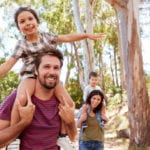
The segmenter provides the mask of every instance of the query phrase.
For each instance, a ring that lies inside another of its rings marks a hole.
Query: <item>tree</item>
[[[127,92],[128,100],[129,115],[130,131],[131,132],[129,149],[135,150],[139,150],[146,149],[150,146],[150,116],[150,107],[146,85],[143,69],[143,63],[141,45],[139,28],[138,19],[138,10],[139,0],[105,0],[109,3],[116,9],[120,22],[120,32],[121,44],[123,56],[123,63],[125,71],[126,88]]]
[[[93,24],[92,26],[93,20],[93,14],[94,0],[90,1],[92,0],[85,1],[86,5],[85,19],[86,21],[85,26],[86,24],[86,28],[84,28],[82,21],[80,18],[79,2],[78,0],[72,0],[73,13],[75,21],[76,26],[78,33],[82,33],[86,32],[91,33],[93,32]],[[79,78],[83,81],[81,81],[79,82],[86,85],[88,80],[88,72],[92,71],[93,69],[94,71],[94,54],[92,45],[92,41],[88,40],[82,40],[81,43],[82,47],[84,51],[84,79]],[[84,86],[85,85],[81,85],[82,89]]]
[[[18,80],[18,76],[15,72],[11,71],[7,74],[7,75],[0,79],[0,91],[1,89],[0,96],[0,103],[4,100],[6,96],[8,96],[11,91],[15,89],[16,89],[17,86],[19,82]],[[3,58],[1,59],[0,60],[0,64],[4,63],[5,59]]]
[[[67,75],[65,81],[66,85],[67,84],[72,73],[78,72],[78,79],[82,90],[88,81],[88,75],[90,70],[96,70],[100,75],[100,81],[99,83],[103,90],[107,90],[111,87],[116,88],[110,84],[107,79],[109,75],[109,82],[112,78],[108,68],[110,64],[105,61],[105,57],[107,54],[104,50],[105,43],[111,44],[111,46],[115,48],[111,50],[113,51],[116,50],[116,44],[114,47],[114,43],[117,43],[116,37],[114,41],[114,36],[116,36],[115,32],[112,30],[116,30],[116,20],[114,14],[114,10],[112,7],[102,0],[97,1],[93,0],[84,1],[86,0],[75,1],[71,0],[75,3],[71,3],[70,4],[70,0],[54,0],[56,1],[50,0],[38,0],[34,1],[28,0],[20,1],[22,0],[13,0],[8,2],[7,0],[3,0],[2,4],[1,4],[4,9],[6,13],[2,17],[9,26],[4,29],[10,32],[5,33],[7,39],[9,38],[17,40],[20,36],[20,34],[15,26],[13,19],[13,15],[14,11],[18,6],[27,5],[31,5],[32,8],[36,10],[40,17],[41,24],[40,25],[40,30],[43,30],[47,32],[51,32],[57,34],[65,34],[79,32],[77,33],[89,32],[93,32],[97,33],[101,32],[105,32],[110,36],[106,36],[113,42],[108,42],[107,38],[104,40],[98,40],[94,41],[88,40],[84,40],[72,43],[62,44],[59,45],[59,49],[63,50],[64,58],[64,62],[68,61],[67,70]],[[72,11],[76,8],[79,7],[77,13],[76,17],[80,17],[77,20],[78,22],[75,21],[78,26],[74,24],[74,19],[72,14],[76,12]],[[13,47],[7,48],[5,47],[11,44],[4,44],[4,48],[0,51],[6,51],[12,54]],[[112,64],[113,71],[118,71],[118,67],[114,67],[114,56],[112,51]],[[1,41],[6,41],[4,38],[4,34],[0,35]],[[72,4],[76,3],[78,6],[72,7]],[[10,8],[13,8],[11,13]],[[77,27],[78,31],[75,31]],[[116,54],[118,55],[118,51]],[[118,58],[118,56],[115,57]]]

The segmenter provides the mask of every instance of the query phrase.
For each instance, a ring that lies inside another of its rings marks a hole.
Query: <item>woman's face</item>
[[[102,100],[100,95],[95,95],[91,97],[91,106],[93,109],[97,107],[101,102]]]

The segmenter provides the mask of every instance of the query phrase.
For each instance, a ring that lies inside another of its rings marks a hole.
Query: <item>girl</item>
[[[103,103],[104,99],[104,96],[100,90],[93,90],[88,96],[86,99],[86,104],[90,106],[85,114],[81,113],[82,109],[81,107],[78,117],[77,126],[79,129],[80,127],[79,145],[79,150],[104,150],[104,136],[102,120],[99,112],[102,108]],[[87,121],[87,125],[88,125],[86,128],[82,128],[82,124],[85,120]]]
[[[23,40],[19,40],[12,55],[5,63],[0,66],[0,77],[1,77],[7,73],[15,64],[18,60],[20,58],[22,58],[23,62],[24,63],[20,73],[21,77],[21,80],[17,90],[16,102],[18,99],[22,105],[26,104],[27,100],[26,93],[25,95],[25,90],[30,94],[28,95],[32,96],[34,92],[35,83],[34,64],[34,59],[38,53],[41,53],[40,49],[47,46],[50,47],[55,47],[57,43],[66,42],[71,42],[80,40],[88,38],[94,40],[95,40],[102,37],[106,35],[104,34],[85,34],[87,33],[81,34],[56,35],[51,33],[40,32],[38,31],[38,27],[40,23],[40,21],[35,11],[32,9],[28,7],[20,7],[16,12],[14,17],[16,25],[19,30],[24,36]],[[74,103],[64,87],[60,83],[56,86],[55,91],[55,96],[59,99],[60,103],[64,104],[64,101],[66,101],[70,107],[74,108]],[[12,120],[11,125],[15,124],[19,119],[19,117],[17,109],[15,109],[16,105],[16,103],[14,104],[14,108],[12,111]],[[75,135],[73,132],[72,135],[69,135],[70,140],[73,141],[75,140]],[[67,133],[66,132],[64,128],[62,128],[63,135]],[[65,125],[62,122],[62,127]]]

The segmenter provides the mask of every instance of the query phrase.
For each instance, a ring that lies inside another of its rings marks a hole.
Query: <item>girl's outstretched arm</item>
[[[14,66],[17,61],[17,59],[12,57],[10,58],[5,62],[1,65],[0,66],[0,78],[4,76],[5,74],[6,76],[6,72],[7,74],[9,70],[10,71],[13,66]]]
[[[90,33],[82,33],[80,34],[70,34],[62,35],[58,35],[57,41],[58,43],[67,42],[72,42],[81,40],[85,39],[89,38],[87,39],[95,40],[100,39],[106,37],[106,33],[98,33],[94,34]]]

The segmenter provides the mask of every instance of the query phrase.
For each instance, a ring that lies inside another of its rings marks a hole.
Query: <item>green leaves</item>
[[[19,82],[18,80],[18,76],[15,72],[11,71],[6,75],[6,76],[0,79],[0,104],[5,98],[5,97],[9,95],[9,93],[15,89],[16,89],[16,86],[17,88]],[[4,59],[0,59],[0,63],[1,65],[4,61]]]

